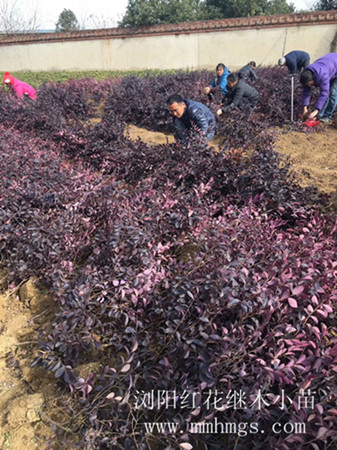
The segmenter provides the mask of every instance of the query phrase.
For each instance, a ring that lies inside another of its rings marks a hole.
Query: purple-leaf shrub
[[[149,261],[147,270],[138,272],[132,288],[129,279],[137,253],[134,245],[126,270],[120,269],[123,279],[100,280],[103,296],[98,293],[85,300],[91,314],[85,315],[87,331],[82,340],[89,339],[91,329],[98,331],[109,316],[111,323],[100,336],[100,342],[93,342],[101,352],[100,359],[108,364],[102,374],[91,382],[95,399],[97,436],[90,442],[98,448],[104,443],[112,445],[114,441],[100,433],[100,418],[105,417],[112,428],[132,412],[140,433],[137,443],[142,442],[142,422],[147,421],[170,421],[177,417],[182,430],[191,419],[201,421],[217,417],[219,421],[258,422],[265,433],[253,437],[257,445],[285,445],[290,436],[267,433],[274,422],[303,422],[307,424],[305,435],[300,437],[302,444],[316,438],[321,424],[331,437],[335,436],[336,416],[327,414],[329,409],[333,410],[335,395],[333,384],[337,367],[335,314],[336,292],[336,245],[332,236],[336,231],[336,223],[316,214],[298,226],[299,235],[291,229],[280,231],[281,220],[273,221],[253,206],[240,209],[230,206],[224,215],[216,219],[206,212],[192,230],[186,230],[179,246],[161,245],[154,248],[155,266]],[[194,410],[174,408],[134,411],[133,397],[139,392],[159,391],[200,394]],[[221,411],[200,401],[208,391],[222,393],[221,398],[234,392],[244,392],[249,405],[262,393],[265,403],[263,408],[247,408],[243,411]],[[69,317],[68,339],[73,343],[78,335],[75,325],[84,321],[82,310],[75,303],[83,304],[79,294],[72,289],[60,325]],[[215,445],[224,441],[222,435],[200,436],[190,434],[189,441]],[[313,408],[296,406],[301,392],[315,392]],[[131,435],[131,429],[126,428],[118,442],[126,444]],[[81,293],[92,291],[94,278],[91,278]],[[56,327],[54,336],[57,343],[64,332]],[[112,393],[120,399],[117,403],[106,399]],[[196,201],[203,197],[205,188],[200,186]],[[106,264],[100,252],[96,264]],[[228,436],[228,445],[234,445],[235,436]],[[175,208],[171,198],[165,205]],[[90,260],[90,271],[98,267]],[[174,443],[177,438],[171,436],[167,442]],[[120,254],[114,237],[115,251]]]
[[[45,366],[69,387],[71,396],[64,409],[82,417],[80,427],[70,417],[66,426],[76,428],[82,448],[237,448],[333,448],[336,441],[336,405],[337,337],[336,320],[337,218],[325,216],[315,207],[312,192],[299,186],[288,162],[275,152],[270,125],[286,122],[289,80],[278,68],[258,70],[263,102],[259,109],[218,120],[218,134],[223,139],[219,150],[210,149],[195,137],[186,143],[155,146],[132,141],[124,133],[127,122],[155,129],[169,127],[171,120],[167,114],[165,100],[171,92],[186,93],[186,97],[204,100],[203,87],[210,81],[212,73],[191,73],[140,79],[133,77],[97,83],[93,80],[72,81],[64,85],[47,85],[40,90],[36,103],[20,101],[1,91],[0,253],[8,269],[8,281],[12,286],[33,275],[45,283],[61,306],[50,333],[42,338],[35,364]],[[235,433],[192,432],[190,425],[204,422],[237,427]],[[145,423],[177,423],[177,432],[146,432]],[[84,378],[77,376],[78,365],[95,362],[98,369]],[[286,431],[297,423],[306,425],[300,434]],[[144,401],[152,392],[155,398],[152,408]],[[157,392],[169,393],[166,405]],[[234,409],[233,400],[241,402]]]

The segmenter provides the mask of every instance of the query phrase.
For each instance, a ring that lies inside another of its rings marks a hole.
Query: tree
[[[315,5],[314,9],[319,11],[322,10],[328,11],[329,10],[333,10],[337,9],[337,0],[319,0]]]
[[[80,29],[80,26],[78,21],[75,15],[72,11],[68,9],[64,9],[59,16],[58,21],[56,24],[56,32],[66,32],[78,30]]]
[[[22,11],[23,11],[22,5],[20,5],[20,0],[3,0],[0,5],[0,29],[1,33],[8,34],[27,32],[34,32],[38,29],[39,25],[38,21],[39,21],[37,12],[33,11],[28,19],[23,17]],[[27,12],[27,7],[25,4],[25,12]],[[25,15],[27,18],[28,16],[26,13]]]
[[[86,29],[97,29],[112,28],[117,26],[116,24],[116,20],[112,18],[108,18],[104,16],[98,16],[94,14],[90,14],[89,16],[85,17],[85,19],[81,21],[81,28]]]
[[[285,14],[293,13],[295,10],[294,4],[288,4],[286,0],[229,0],[225,1],[221,0],[206,0],[207,7],[211,13],[213,19],[229,18],[234,17],[242,17],[262,15]]]
[[[288,4],[286,0],[128,0],[126,13],[119,25],[123,27],[130,26],[140,26],[170,23],[177,23],[185,21],[190,21],[227,18],[236,17],[243,17],[261,15],[284,14],[293,13],[295,9],[293,4]],[[337,1],[337,0],[320,0],[323,1]]]
[[[119,26],[124,27],[133,26],[131,27],[139,26],[152,25],[170,23],[177,23],[187,21],[206,20],[209,16],[204,0],[129,0],[128,3],[126,13],[120,23],[119,21]]]

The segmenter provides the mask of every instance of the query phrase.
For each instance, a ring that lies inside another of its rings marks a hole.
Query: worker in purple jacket
[[[314,63],[306,67],[300,77],[300,81],[303,86],[302,102],[303,108],[303,116],[307,115],[311,94],[311,87],[316,86],[320,88],[320,94],[315,106],[315,109],[308,115],[308,119],[312,119],[317,116],[323,122],[328,123],[332,120],[332,115],[337,105],[337,53],[328,53],[314,62]]]

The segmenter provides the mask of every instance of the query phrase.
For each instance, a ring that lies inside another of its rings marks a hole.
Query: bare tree
[[[0,32],[6,34],[10,34],[28,32],[34,32],[38,29],[40,25],[38,15],[37,8],[33,9],[30,15],[27,17],[27,2],[18,0],[0,0]],[[25,14],[22,12],[25,11]]]
[[[90,14],[89,16],[85,17],[82,21],[81,28],[84,29],[99,29],[112,28],[117,27],[117,22],[115,19],[111,18],[107,18],[103,16],[99,17],[98,16],[94,14]]]

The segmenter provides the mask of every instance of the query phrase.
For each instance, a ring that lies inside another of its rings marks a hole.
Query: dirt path
[[[54,306],[50,297],[38,291],[30,279],[17,291],[12,293],[8,291],[0,294],[0,409],[2,413],[0,425],[0,449],[24,450],[47,449],[49,440],[52,434],[51,423],[48,418],[57,394],[54,376],[50,375],[43,369],[31,367],[37,348],[38,330],[44,327],[44,324],[52,321]],[[0,277],[4,278],[4,274],[0,272]]]
[[[336,192],[337,184],[337,130],[334,126],[320,125],[322,131],[308,134],[299,132],[294,132],[287,134],[283,134],[279,136],[276,146],[278,152],[291,156],[293,167],[301,179],[301,184],[304,186],[314,185],[322,192],[330,194]]]

